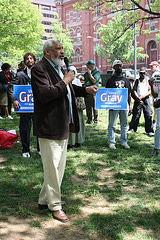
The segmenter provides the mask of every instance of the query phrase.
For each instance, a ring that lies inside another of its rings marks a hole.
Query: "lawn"
[[[99,110],[99,125],[86,125],[86,142],[79,148],[72,148],[68,151],[67,158],[67,164],[65,174],[62,185],[62,199],[68,203],[64,210],[70,218],[69,223],[63,224],[53,220],[51,214],[46,211],[39,212],[37,208],[37,201],[43,180],[43,171],[40,157],[36,151],[36,138],[31,134],[31,159],[21,157],[21,143],[15,143],[13,148],[0,150],[0,174],[1,178],[0,187],[0,197],[1,201],[0,208],[0,239],[58,239],[90,239],[123,240],[155,240],[160,239],[160,161],[159,156],[155,157],[150,156],[154,143],[154,137],[149,137],[144,130],[144,120],[142,116],[137,133],[132,133],[128,134],[128,143],[131,148],[127,150],[123,149],[119,140],[120,132],[119,121],[117,121],[116,140],[117,150],[112,150],[108,148],[107,134],[108,118],[108,111],[104,110]],[[27,222],[29,227],[28,231],[23,232],[16,238],[12,238],[14,235],[14,229],[7,231],[6,223],[9,223],[11,216],[15,221]],[[13,113],[14,120],[10,120],[6,119],[0,120],[0,128],[11,129],[16,129],[18,134],[19,116]],[[29,232],[33,229],[42,233],[41,238],[31,236]],[[45,226],[51,226],[47,230]]]

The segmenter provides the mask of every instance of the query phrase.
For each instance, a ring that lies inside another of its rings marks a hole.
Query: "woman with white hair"
[[[77,133],[70,133],[69,135],[68,144],[68,148],[71,148],[72,146],[79,147],[84,142],[85,138],[85,125],[84,120],[83,111],[85,108],[85,104],[82,98],[77,96],[75,100],[79,119],[80,131]],[[70,70],[74,71],[75,75],[75,77],[73,81],[72,80],[72,84],[79,86],[83,86],[82,85],[80,81],[77,77],[76,79],[77,72],[76,68],[74,66],[70,66]]]

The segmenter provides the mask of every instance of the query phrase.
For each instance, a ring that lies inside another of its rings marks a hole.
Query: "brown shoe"
[[[69,221],[68,217],[66,215],[61,208],[60,210],[54,211],[52,213],[53,218],[60,221],[64,223]]]

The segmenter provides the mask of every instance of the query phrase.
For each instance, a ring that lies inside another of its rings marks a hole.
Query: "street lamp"
[[[89,36],[85,37],[89,39],[98,40],[99,42],[99,47],[100,45],[100,39],[94,38],[96,37]],[[99,67],[101,71],[102,69],[102,60],[101,58],[99,62],[99,60],[98,58],[98,65],[99,63],[98,69]],[[94,62],[95,60],[95,50],[94,52]],[[97,57],[99,58],[99,56]],[[101,64],[100,62],[101,61]]]

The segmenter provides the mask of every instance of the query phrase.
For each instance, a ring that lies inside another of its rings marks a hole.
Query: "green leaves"
[[[121,59],[122,61],[129,62],[134,59],[134,43],[133,45],[134,39],[134,29],[132,28],[127,27],[127,25],[130,25],[129,19],[127,18],[127,14],[125,14],[119,13],[110,20],[107,25],[102,25],[99,29],[99,34],[101,35],[102,43],[102,47],[96,49],[98,55],[99,55],[104,58],[109,58],[109,62],[110,60],[111,62],[115,59]],[[137,48],[137,54],[138,52],[137,58],[142,58],[146,57],[146,54],[143,54],[139,52],[144,50],[142,49],[144,48]],[[138,27],[137,29],[137,33],[139,31]]]
[[[73,42],[70,36],[70,33],[68,29],[66,28],[65,30],[63,27],[63,21],[62,23],[58,17],[57,20],[55,20],[52,24],[53,28],[52,32],[54,33],[49,36],[57,39],[62,43],[64,50],[64,52],[65,56],[70,57],[71,57],[73,50]]]
[[[15,1],[7,0],[0,0],[0,46],[1,52],[5,52],[19,54],[19,51],[24,52],[33,50],[37,41],[39,41],[42,37],[44,30],[41,23],[42,16],[39,9],[37,7],[32,4],[30,0],[13,0]]]

